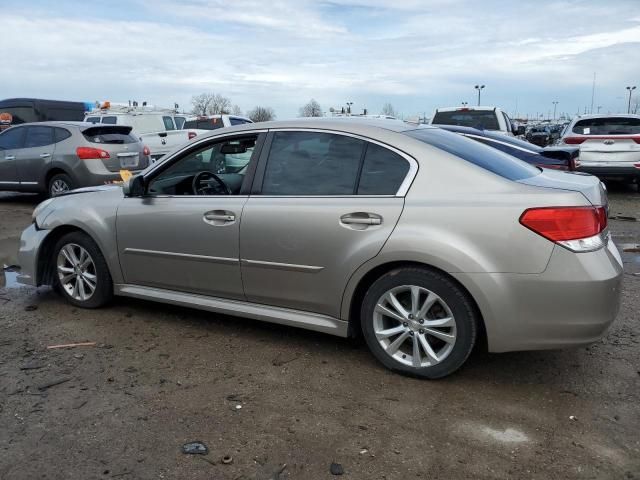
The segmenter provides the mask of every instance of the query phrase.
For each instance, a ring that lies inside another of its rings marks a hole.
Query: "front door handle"
[[[365,212],[356,212],[348,214],[342,215],[340,218],[340,223],[349,226],[354,226],[348,228],[364,229],[373,226],[381,225],[383,220],[381,216],[377,214]]]
[[[235,214],[232,212],[224,210],[214,210],[206,212],[203,216],[203,220],[207,223],[215,226],[226,225],[230,224],[235,222]]]
[[[13,155],[8,155],[10,156],[5,156],[5,160],[15,160],[15,156]]]
[[[47,158],[51,156],[49,153],[42,153],[41,155],[40,153],[40,158]]]

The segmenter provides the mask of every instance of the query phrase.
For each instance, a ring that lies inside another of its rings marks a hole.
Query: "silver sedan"
[[[486,344],[492,352],[566,347],[591,343],[602,337],[618,312],[623,263],[607,231],[607,195],[601,183],[593,176],[542,170],[472,140],[432,127],[419,128],[399,121],[318,119],[243,125],[196,138],[121,186],[80,189],[40,204],[33,213],[33,223],[22,235],[20,254],[23,284],[53,286],[73,305],[90,308],[103,306],[117,294],[306,328],[340,336],[363,335],[374,356],[387,367],[400,372],[428,378],[444,377],[462,366],[475,345]]]

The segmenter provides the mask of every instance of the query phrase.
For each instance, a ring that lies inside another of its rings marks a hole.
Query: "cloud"
[[[366,0],[296,1],[140,0],[133,4],[114,0],[99,11],[80,2],[63,10],[43,1],[27,8],[16,0],[5,0],[0,16],[5,42],[0,42],[3,95],[113,101],[146,100],[158,105],[187,104],[191,96],[206,90],[228,95],[245,110],[259,104],[274,106],[280,119],[296,115],[299,106],[314,96],[326,109],[352,101],[375,112],[388,100],[407,115],[474,99],[473,84],[481,82],[487,85],[483,100],[511,109],[517,97],[521,111],[533,111],[557,98],[569,112],[583,107],[590,94],[593,71],[598,72],[598,94],[607,109],[621,108],[619,87],[640,79],[640,67],[633,61],[640,46],[640,25],[625,13],[633,3],[624,2],[603,6],[602,2],[553,1],[530,3],[485,1],[480,9],[474,0],[400,1]]]

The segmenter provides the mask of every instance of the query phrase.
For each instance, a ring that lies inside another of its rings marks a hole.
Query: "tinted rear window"
[[[623,135],[640,134],[640,118],[610,117],[604,118],[596,118],[580,120],[576,122],[572,129],[573,133],[585,135],[612,135],[619,134]]]
[[[93,127],[84,131],[83,134],[86,140],[92,143],[111,144],[128,144],[135,143],[139,140],[135,136],[130,133],[130,127],[114,128],[109,128]]]
[[[184,123],[183,129],[191,129],[212,130],[224,127],[222,120],[218,118],[213,119],[209,119],[191,120]]]
[[[233,117],[230,117],[229,120],[231,125],[240,125],[250,123],[254,123],[251,121],[246,119]]]
[[[478,166],[510,180],[520,180],[538,175],[540,170],[514,157],[470,139],[454,133],[434,128],[427,128],[404,132],[406,135],[410,136],[465,160]]]
[[[499,130],[499,127],[496,113],[492,111],[459,110],[455,111],[437,112],[432,120],[432,124],[465,126],[480,129]]]

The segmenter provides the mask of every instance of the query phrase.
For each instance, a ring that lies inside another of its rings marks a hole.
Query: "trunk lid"
[[[132,127],[128,126],[102,125],[89,127],[82,132],[87,142],[88,146],[102,150],[108,153],[108,158],[101,159],[106,168],[112,172],[117,172],[123,169],[137,171],[146,168],[149,164],[149,157],[144,152],[144,146],[141,141],[131,134]]]
[[[593,205],[606,207],[608,202],[607,197],[606,188],[602,182],[596,177],[585,173],[549,170],[543,169],[543,172],[539,175],[517,181],[523,184],[540,187],[579,192]]]

